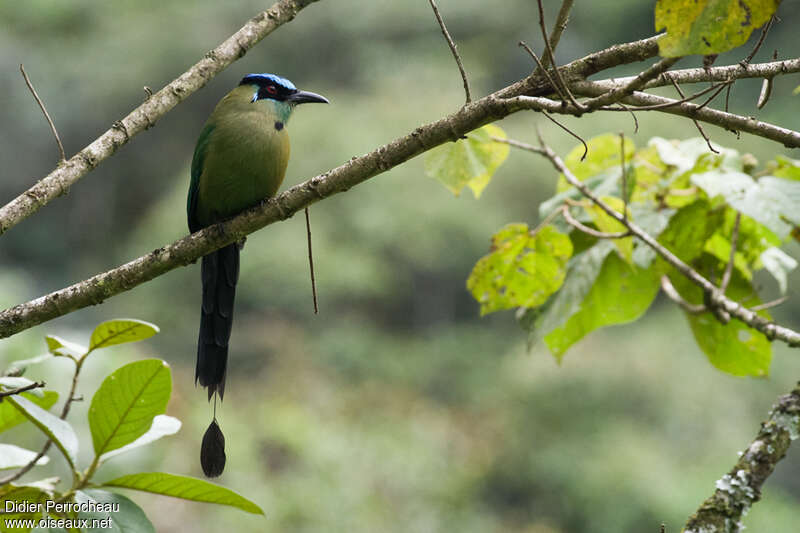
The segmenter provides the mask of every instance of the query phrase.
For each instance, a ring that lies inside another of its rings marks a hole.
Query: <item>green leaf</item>
[[[624,232],[626,227],[608,214],[600,207],[593,203],[587,210],[596,226],[601,232],[610,233]],[[613,240],[614,244],[617,248],[622,258],[630,264],[632,260],[634,242],[632,236]],[[624,211],[626,206],[622,200],[614,197],[605,196],[600,199],[614,210],[621,214]],[[630,217],[630,210],[627,215]]]
[[[66,458],[70,465],[74,470],[78,447],[78,438],[70,424],[38,406],[32,401],[20,395],[6,397],[4,400],[12,403],[26,418],[32,422],[52,440]]]
[[[193,501],[232,506],[254,514],[264,514],[260,507],[249,500],[226,488],[196,478],[163,473],[152,472],[127,475],[104,483],[102,486],[126,488],[180,498]]]
[[[547,334],[566,323],[572,315],[578,312],[582,303],[594,284],[609,253],[614,249],[614,245],[608,240],[601,240],[595,245],[574,256],[569,260],[566,278],[563,285],[558,291],[545,305],[535,321],[529,323],[527,328],[529,332],[528,343],[530,348]]]
[[[13,445],[0,443],[0,470],[21,467],[27,464],[37,456],[37,452],[32,451]],[[49,463],[49,457],[43,456],[37,460],[36,465],[43,465]]]
[[[767,248],[761,255],[760,259],[764,267],[775,279],[778,283],[781,294],[786,294],[787,288],[787,277],[788,273],[796,268],[798,264],[796,260],[777,247]]]
[[[580,181],[584,181],[588,178],[600,175],[617,179],[621,178],[621,159],[622,155],[620,137],[610,133],[594,137],[587,142],[588,151],[585,159],[581,161],[584,151],[582,144],[573,148],[564,159],[565,165]],[[625,160],[628,164],[632,160],[635,150],[635,145],[631,139],[625,137],[624,143],[625,151]],[[566,191],[572,187],[566,180],[564,176],[560,174],[557,186],[557,192]],[[612,191],[602,191],[597,194],[610,194]]]
[[[554,356],[560,361],[568,348],[591,332],[602,327],[630,322],[639,318],[650,306],[659,290],[659,275],[655,268],[647,269],[633,268],[615,254],[609,254],[605,260],[602,268],[594,284],[579,308],[564,325],[545,335],[544,339]]]
[[[469,186],[475,197],[479,198],[483,190],[489,183],[495,172],[508,156],[510,148],[507,144],[492,140],[492,137],[506,138],[505,132],[496,125],[488,124],[468,134],[467,138],[441,145],[427,152],[424,161],[425,172],[429,176],[438,180],[455,194],[459,195],[464,186]]]
[[[143,340],[152,336],[159,332],[159,328],[155,325],[144,321],[133,319],[114,319],[99,324],[92,333],[90,342],[89,351],[113,345]]]
[[[777,9],[781,0],[658,0],[655,11],[655,31],[666,30],[667,34],[659,40],[660,55],[664,57],[676,57],[695,54],[709,55],[721,53],[739,46],[746,42],[753,30],[763,25]]]
[[[175,434],[181,428],[181,421],[175,418],[165,415],[156,415],[153,419],[152,424],[149,430],[131,443],[104,454],[100,458],[101,463],[117,455],[148,444],[166,436]]]
[[[770,174],[780,178],[790,179],[800,181],[800,161],[780,155],[776,157],[775,167]]]
[[[794,225],[800,225],[800,182],[769,176],[762,177],[757,181],[747,174],[740,172],[731,172],[719,169],[693,175],[691,179],[694,184],[703,189],[710,198],[721,196],[730,206],[766,226],[782,240],[788,236]]]
[[[658,238],[667,227],[672,217],[678,211],[674,209],[664,208],[657,208],[653,205],[636,203],[629,205],[630,212],[635,223],[642,229],[653,237]],[[657,255],[655,251],[643,242],[637,239],[635,245],[632,256],[633,263],[642,268],[649,268],[653,261]]]
[[[731,244],[729,240],[717,232],[712,235],[706,242],[704,247],[704,251],[717,258],[723,266],[728,264],[730,258]],[[734,266],[745,279],[751,280],[753,275],[750,269],[746,259],[738,248],[734,255]]]
[[[54,335],[47,335],[45,339],[50,353],[57,356],[61,356],[70,357],[74,359],[78,359],[88,352],[88,348],[79,344],[68,341]]]
[[[663,231],[658,240],[672,252],[685,262],[690,262],[702,253],[707,240],[722,223],[722,214],[713,212],[708,202],[704,200],[698,200],[689,205],[682,208],[672,217],[666,230]]]
[[[550,295],[562,285],[566,272],[566,265],[572,253],[572,245],[569,237],[548,226],[544,227],[533,236],[526,224],[509,224],[492,237],[492,252],[478,261],[472,271],[467,281],[467,288],[481,305],[481,314],[517,307],[535,307],[544,303]]]
[[[147,359],[125,365],[114,372],[105,379],[93,397],[88,415],[95,454],[99,456],[133,442],[148,431],[155,416],[164,413],[171,391],[171,376],[169,367],[165,362],[158,359]]]
[[[0,432],[4,431],[19,424],[26,420],[25,416],[16,408],[11,403],[5,402],[0,402]],[[21,395],[40,407],[46,410],[53,406],[58,399],[58,393],[54,391],[44,391],[43,397],[34,396],[26,392]]]
[[[86,503],[93,502],[100,504],[100,508],[109,508],[116,504],[120,508],[115,512],[98,511],[88,512],[79,512],[78,517],[82,519],[88,519],[91,525],[95,519],[99,527],[89,527],[82,530],[86,533],[107,533],[108,531],[124,533],[155,533],[155,528],[141,508],[128,498],[122,495],[98,489],[87,489],[75,492],[75,503]]]
[[[3,506],[2,510],[4,511],[0,517],[0,532],[25,532],[30,531],[30,528],[11,528],[8,524],[9,520],[20,519],[24,520],[28,519],[37,520],[43,516],[41,512],[28,510],[20,507],[16,507],[19,511],[9,510],[9,512],[5,512],[5,502],[12,501],[18,504],[27,503],[36,504],[36,507],[31,507],[28,509],[35,509],[40,506],[43,508],[46,501],[52,497],[49,493],[37,487],[28,485],[18,485],[12,483],[0,486],[0,502]]]

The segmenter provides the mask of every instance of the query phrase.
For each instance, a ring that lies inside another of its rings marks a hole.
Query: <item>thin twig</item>
[[[434,14],[456,62],[463,81],[463,84],[466,96],[466,104],[471,103],[471,95],[468,80],[459,54],[455,43],[449,33],[437,6],[434,0],[428,0],[433,10]]]
[[[568,128],[562,123],[551,116],[545,111],[541,111],[543,115],[555,124],[582,143],[584,151],[579,161],[584,161],[588,153],[588,146],[584,139]]]
[[[753,311],[757,311],[769,309],[780,305],[785,302],[789,299],[789,294],[775,300],[754,306],[749,308]]]
[[[562,77],[554,57],[553,47],[551,45],[544,20],[544,14],[542,0],[537,0],[539,13],[539,23],[542,36],[544,41],[547,54],[544,58],[548,58],[551,64],[556,78],[562,90],[567,96],[571,104],[582,112],[584,108],[575,98],[569,88],[565,83]]]
[[[679,305],[682,309],[691,314],[701,314],[707,311],[707,309],[704,305],[698,304],[692,304],[687,301],[680,295],[671,282],[666,274],[661,276],[660,281],[663,292],[673,301]]]
[[[4,391],[0,390],[0,402],[5,397],[20,394],[37,388],[41,388],[47,385],[43,381],[41,382],[34,382],[24,386]]]
[[[763,28],[761,32],[760,36],[756,44],[753,49],[747,57],[740,62],[742,66],[746,67],[754,57],[762,45],[765,39],[775,20],[775,16],[772,15],[769,20]]]
[[[562,4],[551,32],[549,38],[550,45],[552,50],[555,51],[560,40],[561,36],[566,28],[571,10],[575,0],[563,0]],[[547,56],[544,59],[544,68],[550,66]]]
[[[631,236],[630,231],[618,232],[602,232],[585,225],[573,217],[569,211],[569,207],[566,205],[562,205],[562,213],[567,223],[582,232],[600,239],[619,239],[629,237]]]
[[[59,163],[66,161],[65,151],[59,135],[53,121],[48,112],[43,102],[36,91],[25,70],[23,64],[20,64],[20,71],[28,87],[44,115],[50,127],[58,147],[59,155]]]
[[[724,82],[723,84],[718,84],[708,87],[680,100],[674,100],[670,99],[670,101],[665,103],[641,106],[637,106],[633,109],[637,111],[641,111],[660,110],[679,105],[684,103],[688,103],[708,93],[725,86]],[[602,110],[619,111],[619,110],[612,107],[604,107],[599,108]],[[646,93],[636,93],[639,94],[648,94]]]
[[[721,153],[715,149],[712,144],[709,138],[702,127],[700,123],[696,119],[692,119],[693,122],[701,135],[706,142],[710,150],[714,153]],[[683,98],[686,96],[680,87],[674,80],[671,76],[669,78],[679,95]],[[730,90],[731,85],[727,86]]]
[[[630,113],[633,119],[634,123],[634,134],[637,134],[639,129],[639,125],[638,120],[635,114],[632,109],[617,101],[616,105],[620,107],[622,110],[627,111]]]
[[[305,214],[305,218],[307,233],[307,239],[308,257],[310,272],[314,313],[318,315],[318,305],[316,288],[315,273],[313,259],[311,227],[309,217],[309,208],[306,206],[304,210]]]
[[[561,86],[554,81],[544,64],[530,47],[523,41],[519,41],[518,45],[526,50],[531,57],[533,58],[541,72],[542,72],[552,86],[554,90],[559,96],[562,102],[566,102],[567,98],[564,92],[562,91]]]
[[[737,212],[735,219],[731,237],[731,246],[729,260],[724,271],[720,284],[720,289],[724,295],[729,284],[731,277],[734,264],[735,256],[739,234],[739,229],[741,217],[741,213]]]
[[[619,134],[620,140],[621,164],[622,197],[623,201],[623,217],[625,221],[627,221],[628,215],[628,195],[627,178],[625,156],[625,140],[624,135],[621,131]]]
[[[649,81],[659,76],[665,72],[681,58],[679,57],[672,57],[670,58],[664,58],[655,63],[621,87],[617,87],[600,96],[590,99],[584,103],[585,108],[590,109],[595,109],[612,104],[635,91],[640,89]]]

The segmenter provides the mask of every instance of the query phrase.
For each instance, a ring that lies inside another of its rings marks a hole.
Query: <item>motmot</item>
[[[187,203],[188,227],[194,232],[228,218],[275,195],[283,181],[290,154],[287,124],[296,105],[306,103],[330,103],[325,97],[312,92],[298,90],[292,82],[275,74],[247,74],[237,86],[219,101],[200,133],[193,156]],[[229,343],[232,326],[235,293],[243,242],[230,244],[204,256],[201,265],[202,293],[201,315],[197,351],[195,382],[207,388],[209,402],[217,394],[222,401],[225,388]],[[215,418],[204,437],[201,452],[201,464],[207,477],[220,476],[225,466],[224,439]]]

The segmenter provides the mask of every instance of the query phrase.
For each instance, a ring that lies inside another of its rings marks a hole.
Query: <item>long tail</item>
[[[202,258],[202,284],[203,290],[201,320],[199,335],[196,368],[196,383],[208,388],[209,401],[215,392],[218,392],[221,400],[224,394],[228,352],[228,344],[231,333],[236,285],[239,273],[239,258],[240,250],[238,244],[234,243],[218,250]]]

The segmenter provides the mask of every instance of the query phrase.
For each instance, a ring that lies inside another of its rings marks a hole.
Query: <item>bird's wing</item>
[[[187,201],[187,215],[190,232],[198,231],[202,227],[197,220],[197,205],[199,184],[208,147],[210,143],[212,133],[215,128],[215,125],[206,125],[201,132],[197,142],[193,157],[191,169],[191,178]]]

